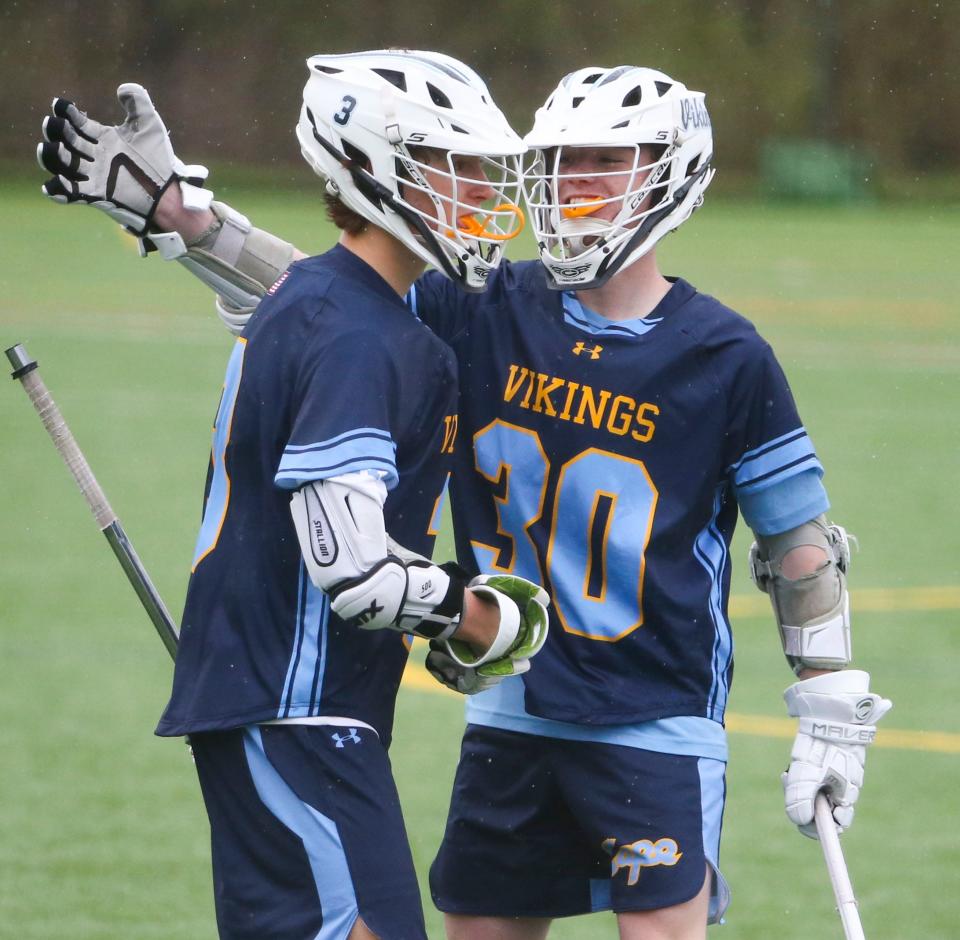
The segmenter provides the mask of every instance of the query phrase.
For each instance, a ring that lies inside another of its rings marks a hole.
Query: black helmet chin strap
[[[678,188],[671,199],[657,211],[646,217],[616,257],[610,256],[600,265],[591,286],[600,286],[616,273],[621,267],[633,248],[645,239],[652,229],[682,203],[694,185],[709,171],[712,153],[705,161],[702,167]]]

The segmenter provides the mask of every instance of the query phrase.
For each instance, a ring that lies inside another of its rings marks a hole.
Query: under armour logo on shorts
[[[342,735],[338,732],[334,732],[331,737],[336,743],[336,748],[345,748],[345,741],[351,741],[357,744],[361,743],[361,739],[357,732],[357,728],[350,728],[348,735]]]

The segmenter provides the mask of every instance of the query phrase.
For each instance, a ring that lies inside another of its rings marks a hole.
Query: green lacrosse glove
[[[479,676],[499,679],[528,672],[530,660],[544,646],[548,633],[548,619],[547,608],[549,597],[542,587],[521,577],[510,575],[480,575],[469,581],[467,588],[486,600],[496,603],[501,613],[501,628],[497,638],[484,654],[478,655],[465,643],[455,638],[446,641],[446,652],[458,667],[472,670]]]

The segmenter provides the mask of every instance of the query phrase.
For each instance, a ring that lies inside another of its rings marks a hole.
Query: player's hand
[[[799,730],[793,744],[789,768],[782,776],[787,817],[808,837],[817,839],[814,817],[814,803],[818,792],[824,792],[830,803],[834,820],[840,833],[851,825],[856,802],[863,784],[866,747],[874,740],[877,722],[893,707],[891,701],[869,692],[869,673],[857,670],[842,670],[803,680],[789,687],[784,695],[789,715],[799,718]]]
[[[208,173],[205,167],[185,164],[174,154],[167,130],[145,89],[136,83],[119,85],[117,96],[126,114],[123,124],[115,126],[103,125],[89,117],[66,98],[54,98],[51,113],[42,124],[44,142],[38,145],[37,158],[41,167],[54,174],[42,187],[44,194],[56,202],[70,204],[87,203],[101,210],[141,239],[149,230],[152,217],[165,190],[175,182],[180,184],[184,205],[188,210],[208,209],[213,193],[201,187]]]
[[[471,695],[491,688],[498,684],[505,677],[483,675],[474,667],[461,665],[447,652],[445,644],[431,640],[425,663],[426,670],[440,683],[453,691],[466,695]]]
[[[520,616],[515,636],[503,653],[493,656],[486,654],[479,656],[455,637],[446,642],[447,652],[454,662],[465,668],[475,668],[478,676],[501,679],[508,676],[523,674],[529,670],[531,658],[544,646],[548,633],[548,613],[549,597],[542,587],[521,577],[509,575],[482,575],[474,578],[468,583],[467,589],[489,600],[494,600],[500,608],[502,616],[507,616],[503,611],[516,609]]]

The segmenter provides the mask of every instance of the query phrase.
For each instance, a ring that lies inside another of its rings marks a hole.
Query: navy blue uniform
[[[290,493],[306,483],[358,471],[376,472],[389,490],[383,513],[387,530],[398,542],[428,556],[432,551],[438,509],[456,431],[456,365],[451,351],[414,317],[393,289],[367,264],[339,245],[324,255],[297,263],[276,282],[238,340],[230,360],[214,430],[205,506],[185,606],[171,699],[156,731],[162,735],[190,734],[210,824],[217,918],[220,935],[236,940],[268,937],[346,937],[359,916],[380,938],[426,940],[419,891],[387,754],[396,695],[409,650],[404,637],[390,630],[363,631],[340,620],[307,575],[290,510]]]
[[[401,545],[431,555],[437,503],[447,477],[456,407],[456,370],[450,350],[416,319],[384,280],[352,253],[338,246],[328,253],[295,264],[272,296],[267,296],[234,348],[216,421],[205,509],[185,605],[172,697],[157,730],[163,736],[226,729],[279,718],[327,715],[347,716],[369,723],[387,744],[391,731],[394,703],[408,650],[401,635],[391,631],[362,631],[346,625],[330,612],[326,596],[307,578],[289,508],[290,492],[308,482],[364,469],[383,473],[389,494],[384,509],[387,530]]]
[[[470,725],[725,762],[723,719],[732,676],[733,646],[727,611],[730,574],[729,550],[739,509],[755,532],[770,534],[787,530],[824,512],[828,505],[820,479],[823,472],[773,353],[748,321],[679,278],[653,312],[643,319],[611,321],[582,306],[590,297],[549,290],[539,262],[502,265],[483,295],[466,295],[433,273],[419,279],[409,298],[421,318],[452,344],[459,360],[461,441],[451,493],[459,561],[486,574],[504,570],[542,583],[551,594],[551,634],[528,674],[467,700]],[[523,914],[488,884],[499,910],[479,911],[453,889],[458,880],[443,858],[452,858],[456,829],[470,829],[469,793],[484,789],[462,762],[443,851],[434,870],[434,895],[442,908],[466,913]],[[723,776],[701,766],[701,777],[722,801]],[[715,864],[718,816],[703,828],[713,833],[706,857]],[[610,833],[621,844],[631,844],[630,832]],[[580,910],[597,905],[595,895],[580,901]]]

